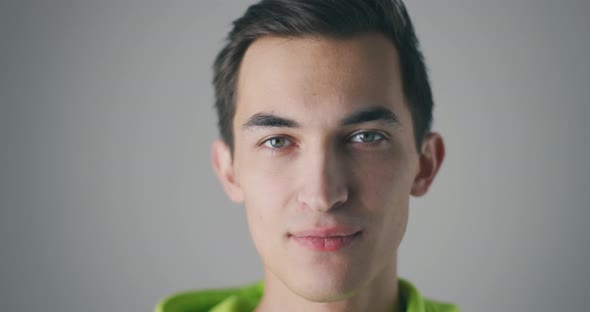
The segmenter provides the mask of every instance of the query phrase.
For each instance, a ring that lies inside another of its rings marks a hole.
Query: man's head
[[[219,110],[222,138],[213,144],[213,165],[229,197],[236,202],[245,204],[252,238],[264,264],[267,281],[279,284],[305,299],[318,302],[336,301],[352,296],[380,279],[384,282],[395,274],[397,250],[407,225],[409,196],[426,194],[444,157],[442,137],[429,131],[432,102],[425,71],[408,16],[400,3],[388,1],[335,0],[331,1],[264,1],[248,10],[245,16],[236,22],[227,47],[221,52],[216,64],[216,91]],[[246,40],[245,47],[231,40]],[[381,25],[386,33],[373,25]],[[412,64],[403,64],[408,58]]]

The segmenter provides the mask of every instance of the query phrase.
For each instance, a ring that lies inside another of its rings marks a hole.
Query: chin
[[[291,276],[291,280],[286,285],[290,290],[299,296],[313,302],[331,302],[343,300],[351,297],[356,294],[362,283],[358,278],[354,278],[354,274],[342,274],[342,272],[336,272],[325,270],[322,272],[309,272],[303,273],[299,272]]]
[[[357,290],[351,287],[351,289],[346,288],[332,287],[325,287],[322,285],[316,285],[312,288],[306,288],[293,290],[297,295],[309,301],[320,303],[334,302],[342,300],[349,298],[353,296],[357,293]]]

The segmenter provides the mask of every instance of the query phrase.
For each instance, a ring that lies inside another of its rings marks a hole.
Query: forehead
[[[323,117],[323,121],[330,117],[339,118],[350,112],[366,106],[378,105],[388,107],[395,111],[402,109],[403,104],[402,84],[397,52],[393,44],[382,34],[366,34],[361,36],[345,39],[337,39],[322,37],[289,38],[268,36],[258,39],[249,47],[242,61],[238,77],[236,105],[236,121],[260,112],[270,112],[296,117],[305,114]]]

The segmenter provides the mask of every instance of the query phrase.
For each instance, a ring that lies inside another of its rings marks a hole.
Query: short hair
[[[234,142],[232,123],[236,108],[237,83],[240,65],[247,49],[255,40],[264,36],[295,37],[325,37],[345,39],[368,33],[380,33],[386,36],[394,45],[397,50],[400,64],[404,97],[408,103],[412,118],[416,147],[420,155],[422,140],[430,131],[432,120],[433,99],[424,58],[411,21],[404,4],[401,0],[262,0],[248,8],[244,15],[233,22],[233,28],[229,33],[225,45],[217,56],[213,66],[214,74],[213,83],[215,91],[215,105],[218,117],[218,126],[223,141],[229,145],[233,155]]]

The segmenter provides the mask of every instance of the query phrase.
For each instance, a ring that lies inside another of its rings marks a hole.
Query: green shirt
[[[155,308],[155,312],[250,312],[254,310],[262,297],[264,288],[263,280],[243,287],[219,289],[214,289],[179,293],[163,299]],[[405,312],[459,312],[459,308],[454,305],[423,298],[416,288],[410,283],[403,279],[399,279],[399,293],[406,306]]]

